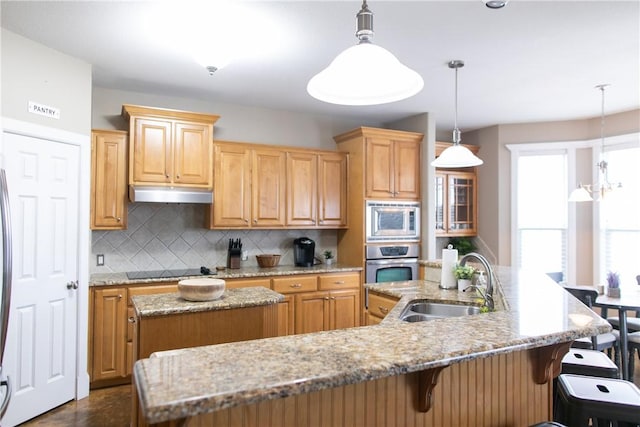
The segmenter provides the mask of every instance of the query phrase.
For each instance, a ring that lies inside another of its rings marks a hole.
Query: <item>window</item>
[[[549,273],[562,273],[562,277],[567,277],[567,225],[568,221],[567,184],[567,155],[565,151],[554,150],[545,152],[523,152],[517,157],[516,176],[516,242],[516,267],[538,270]]]
[[[617,271],[620,275],[622,286],[636,283],[635,277],[640,274],[640,252],[638,248],[640,244],[640,167],[640,148],[637,143],[630,146],[613,147],[605,155],[605,159],[608,163],[609,182],[621,182],[623,186],[607,194],[599,204],[600,222],[600,268],[597,279],[600,283],[606,283],[606,272],[611,271]]]

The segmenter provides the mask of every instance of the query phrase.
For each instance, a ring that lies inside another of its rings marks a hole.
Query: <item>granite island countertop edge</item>
[[[553,282],[542,275],[534,281],[515,276],[512,268],[500,268],[497,273],[507,308],[491,313],[417,323],[400,322],[392,319],[409,299],[422,296],[418,284],[426,285],[424,281],[406,282],[404,291],[398,285],[394,291],[404,293],[397,305],[380,325],[355,328],[163,352],[136,363],[134,369],[143,410],[149,422],[159,422],[256,402],[417,371],[464,361],[564,342],[610,330],[610,326],[602,319]],[[543,317],[523,304],[534,295],[557,299],[556,307],[548,306]],[[199,373],[190,377],[179,366],[188,366]],[[234,377],[228,372],[244,372],[242,377]],[[442,340],[442,336],[456,336],[455,340]],[[250,355],[261,355],[259,362]],[[430,288],[423,291],[429,295]]]

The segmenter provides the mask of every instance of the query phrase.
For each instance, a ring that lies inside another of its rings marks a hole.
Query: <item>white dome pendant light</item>
[[[370,43],[373,36],[373,13],[368,9],[366,0],[364,0],[361,9],[357,15],[357,30],[356,35],[359,40],[358,44],[345,50],[334,59],[329,66],[317,74],[308,82],[307,91],[314,98],[329,103],[343,105],[375,105],[393,102],[408,98],[420,92],[424,85],[422,77],[416,72],[402,64],[395,56],[385,49]]]
[[[471,167],[483,164],[483,161],[472,153],[468,148],[460,145],[461,133],[457,125],[458,84],[458,68],[464,67],[464,62],[460,60],[453,60],[448,63],[449,68],[455,69],[455,101],[454,106],[455,114],[454,118],[453,145],[445,149],[430,165],[440,168],[450,168]]]

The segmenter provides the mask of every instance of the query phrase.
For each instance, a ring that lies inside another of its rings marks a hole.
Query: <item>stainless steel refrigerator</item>
[[[11,397],[11,389],[9,377],[5,377],[3,370],[2,372],[3,365],[8,326],[10,308],[11,292],[12,268],[12,249],[11,234],[10,213],[8,191],[6,177],[4,169],[0,169],[0,207],[2,235],[3,242],[2,247],[2,286],[0,298],[0,394],[1,398],[0,411],[0,421],[5,413]]]

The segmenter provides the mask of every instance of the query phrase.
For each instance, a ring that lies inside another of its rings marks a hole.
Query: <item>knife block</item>
[[[234,269],[239,269],[240,267],[241,255],[241,251],[230,250],[228,251],[227,260],[227,268]]]

